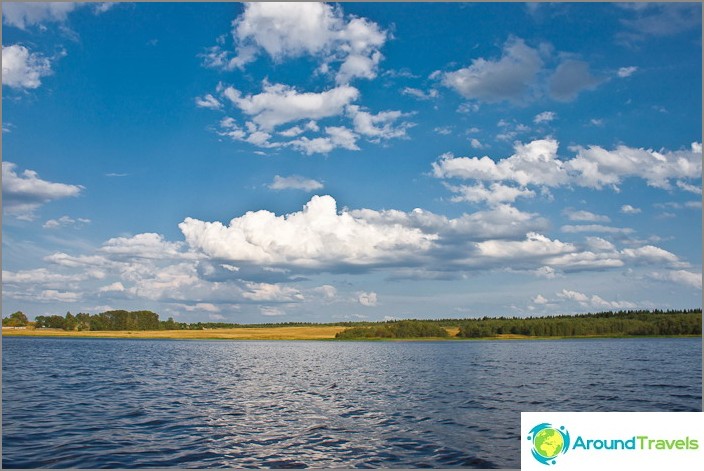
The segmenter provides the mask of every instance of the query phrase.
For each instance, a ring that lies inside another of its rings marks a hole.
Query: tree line
[[[368,327],[352,327],[336,334],[335,338],[340,339],[361,339],[378,338],[382,339],[405,338],[429,338],[433,337],[444,338],[449,337],[448,332],[442,327],[436,323],[426,321],[410,320],[404,320],[402,321],[388,322],[384,324]]]
[[[680,311],[631,311],[607,312],[569,316],[540,317],[530,318],[488,318],[465,320],[461,322],[458,337],[469,338],[494,337],[506,334],[545,337],[601,336],[702,335],[702,309]]]
[[[135,311],[113,310],[93,315],[86,313],[59,315],[37,316],[32,323],[23,312],[18,311],[2,319],[2,325],[6,327],[26,327],[61,329],[69,331],[166,330],[196,330],[226,328],[243,328],[301,326],[346,326],[346,330],[337,334],[336,338],[343,339],[448,337],[446,327],[460,327],[457,337],[466,338],[495,337],[508,334],[544,337],[570,337],[575,336],[702,335],[702,309],[656,311],[637,310],[537,317],[488,317],[468,319],[396,320],[377,322],[363,321],[327,323],[298,322],[251,324],[200,322],[194,323],[176,322],[172,317],[161,321],[158,314],[147,310]]]

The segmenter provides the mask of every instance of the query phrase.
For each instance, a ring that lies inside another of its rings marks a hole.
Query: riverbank
[[[99,338],[173,339],[194,339],[253,340],[318,340],[333,339],[337,333],[347,329],[343,326],[284,326],[282,327],[248,328],[234,328],[191,330],[113,331],[67,331],[59,329],[2,329],[2,336],[45,337]]]
[[[349,328],[345,326],[283,326],[281,327],[231,328],[192,330],[127,331],[66,331],[59,329],[40,329],[2,328],[2,336],[25,337],[56,337],[89,338],[138,339],[210,340],[335,340],[335,334]],[[384,339],[380,338],[354,339],[349,340],[372,341],[411,341],[434,340],[452,341],[483,340],[545,340],[611,338],[700,337],[702,335],[660,336],[637,336],[599,335],[577,336],[532,336],[513,334],[500,334],[494,337],[466,338],[460,338],[456,337],[460,327],[446,327],[449,337],[445,338],[410,338]]]

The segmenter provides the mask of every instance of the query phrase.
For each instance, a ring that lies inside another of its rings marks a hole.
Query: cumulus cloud
[[[385,111],[373,114],[363,110],[358,105],[348,105],[347,112],[352,119],[354,126],[356,132],[377,141],[381,139],[402,138],[407,136],[406,132],[408,128],[412,127],[413,123],[404,122],[394,125],[398,119],[409,116],[409,114],[398,111]]]
[[[245,283],[247,290],[241,295],[246,299],[261,302],[296,302],[304,300],[304,297],[299,290],[291,287],[286,287],[278,284],[260,283],[247,282]]]
[[[220,110],[223,106],[221,102],[211,94],[207,94],[203,97],[196,97],[195,102],[196,106],[202,108],[206,108],[214,110]]]
[[[358,294],[357,299],[359,303],[364,306],[371,307],[376,306],[377,302],[377,293],[373,292],[362,292]]]
[[[532,299],[532,303],[543,305],[541,304],[546,304],[549,302],[548,299],[547,299],[540,294],[538,294]]]
[[[564,243],[558,240],[552,240],[545,236],[537,233],[528,233],[525,240],[519,241],[509,241],[491,240],[478,243],[477,246],[481,255],[485,257],[508,259],[516,260],[526,258],[541,258],[547,256],[553,256],[569,252],[573,252],[577,249],[572,243]]]
[[[331,72],[332,67],[338,64],[335,80],[339,84],[345,84],[356,78],[372,79],[376,77],[379,63],[383,57],[380,51],[387,39],[387,33],[377,24],[364,18],[345,16],[341,8],[323,3],[299,2],[288,3],[265,2],[261,3],[245,3],[243,13],[233,21],[233,37],[236,42],[236,55],[232,58],[218,46],[207,53],[206,60],[207,65],[228,69],[243,68],[255,59],[262,50],[278,63],[290,58],[312,56],[320,60],[320,70],[325,73]]]
[[[531,198],[535,196],[535,192],[529,189],[512,187],[496,182],[487,187],[481,182],[473,186],[463,185],[457,186],[447,185],[447,188],[457,195],[450,199],[454,202],[467,202],[474,203],[485,202],[491,205],[513,203],[518,197]]]
[[[609,185],[617,186],[624,177],[639,177],[647,181],[648,185],[659,188],[667,189],[671,187],[670,179],[686,178],[701,178],[702,168],[702,150],[701,143],[692,143],[689,149],[673,151],[655,151],[650,149],[634,148],[621,145],[611,152],[599,146],[591,146],[587,148],[579,147],[574,148],[577,152],[577,156],[566,163],[567,168],[575,174],[576,183],[583,187],[599,188]]]
[[[497,102],[505,100],[516,102],[522,101],[532,86],[535,79],[543,64],[538,51],[526,45],[522,39],[512,37],[504,44],[502,57],[494,60],[487,60],[482,58],[474,59],[470,66],[452,72],[448,72],[442,75],[442,83],[456,91],[464,97],[470,99],[476,99],[489,102]]]
[[[550,111],[546,111],[536,115],[532,121],[536,124],[547,123],[552,121],[557,118],[555,117],[557,116],[555,112]]]
[[[557,296],[561,298],[579,303],[583,307],[587,308],[606,309],[633,309],[637,307],[635,303],[627,301],[608,301],[597,295],[593,295],[589,296],[581,292],[564,289],[560,292],[556,293]]]
[[[4,23],[24,30],[28,26],[38,25],[49,22],[62,22],[66,21],[68,14],[83,5],[70,2],[3,2],[2,12]]]
[[[335,126],[325,127],[326,137],[309,138],[305,136],[299,138],[291,141],[285,144],[299,150],[308,155],[317,153],[326,154],[338,148],[342,148],[355,151],[360,149],[356,143],[358,136],[350,130],[344,127]]]
[[[189,217],[179,225],[190,247],[214,258],[231,261],[268,265],[292,265],[308,268],[330,268],[337,265],[360,266],[388,263],[398,258],[412,257],[415,251],[428,249],[437,235],[425,234],[419,228],[374,224],[362,218],[353,216],[347,211],[338,212],[335,200],[329,196],[314,196],[300,212],[279,216],[267,211],[251,212],[233,220],[226,226],[218,222],[204,222]]]
[[[673,151],[657,151],[628,147],[622,145],[611,151],[597,146],[569,148],[577,155],[570,159],[560,160],[557,155],[558,143],[551,139],[542,139],[525,144],[517,143],[514,148],[514,154],[509,157],[496,161],[489,157],[457,157],[449,153],[442,155],[432,166],[434,176],[438,178],[455,178],[485,181],[512,181],[522,186],[535,185],[550,187],[573,185],[597,189],[610,186],[616,190],[624,178],[635,177],[643,179],[651,186],[666,189],[671,189],[671,180],[701,178],[702,164],[701,143],[692,143],[689,149]]]
[[[621,206],[620,211],[621,213],[626,214],[636,214],[641,213],[641,209],[635,207],[631,205],[626,204],[626,205]]]
[[[420,89],[415,88],[411,87],[406,87],[401,90],[402,95],[407,95],[423,101],[433,99],[439,97],[439,92],[435,89],[431,89],[426,92]]]
[[[114,282],[114,283],[100,287],[99,290],[100,293],[118,292],[122,292],[126,291],[124,285],[120,282]]]
[[[608,216],[600,215],[583,210],[575,210],[571,208],[566,208],[563,212],[571,221],[590,222],[610,222],[610,218]]]
[[[2,46],[2,83],[12,88],[21,89],[37,89],[41,84],[41,78],[52,73],[50,60],[38,53],[32,53],[25,47],[18,44],[8,46]],[[4,4],[7,5],[16,5],[14,4]]]
[[[677,187],[685,191],[700,195],[702,194],[702,190],[701,186],[692,185],[687,183],[683,181],[678,180],[676,183]]]
[[[173,258],[181,258],[189,256],[181,250],[183,244],[178,242],[168,242],[161,234],[151,233],[144,233],[129,237],[122,237],[112,238],[105,242],[100,249],[101,253],[108,254],[115,256],[123,256],[133,258],[158,259]]]
[[[684,270],[674,270],[666,272],[653,272],[648,276],[653,279],[673,282],[701,290],[702,288],[702,272],[695,273]]]
[[[41,179],[34,170],[25,170],[19,175],[16,171],[16,164],[5,161],[2,164],[2,182],[3,210],[6,214],[14,216],[19,219],[30,220],[35,218],[34,212],[42,205],[51,201],[62,198],[78,196],[82,192],[83,186],[51,182]]]
[[[514,148],[515,152],[512,156],[496,162],[488,156],[480,157],[456,157],[451,154],[445,154],[437,161],[432,164],[434,177],[442,178],[452,178],[471,179],[489,181],[513,181],[523,186],[531,184],[549,186],[557,186],[567,183],[568,177],[563,164],[557,157],[558,142],[551,139],[533,141],[525,145],[518,143]]]
[[[565,102],[574,100],[581,91],[586,90],[592,90],[604,80],[593,76],[589,70],[589,66],[586,62],[577,60],[566,60],[558,66],[553,74],[550,78],[548,83],[550,96],[556,100]]]
[[[283,177],[276,175],[273,181],[269,186],[270,189],[277,190],[297,189],[309,192],[321,189],[325,186],[321,182],[296,175],[292,175],[287,177]]]
[[[269,84],[265,80],[262,93],[243,96],[240,91],[232,87],[227,87],[224,91],[224,95],[245,114],[252,117],[252,121],[261,127],[264,131],[269,131],[282,124],[303,120],[315,120],[342,114],[344,107],[359,97],[359,90],[346,84],[320,93],[306,92],[298,92],[295,88],[281,84]]]

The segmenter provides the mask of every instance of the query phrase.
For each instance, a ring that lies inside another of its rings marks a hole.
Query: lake
[[[50,467],[93,468],[189,467],[284,468],[310,467],[409,468],[518,468],[520,463],[520,411],[702,411],[701,338],[408,342],[275,341],[197,341],[3,337],[2,342],[2,463],[4,468]]]

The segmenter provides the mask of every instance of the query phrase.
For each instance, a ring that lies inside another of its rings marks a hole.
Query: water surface
[[[47,467],[82,468],[194,467],[281,468],[296,467],[519,468],[520,459],[520,411],[702,411],[701,339],[665,339],[415,342],[196,341],[3,337],[2,342],[3,468]]]

